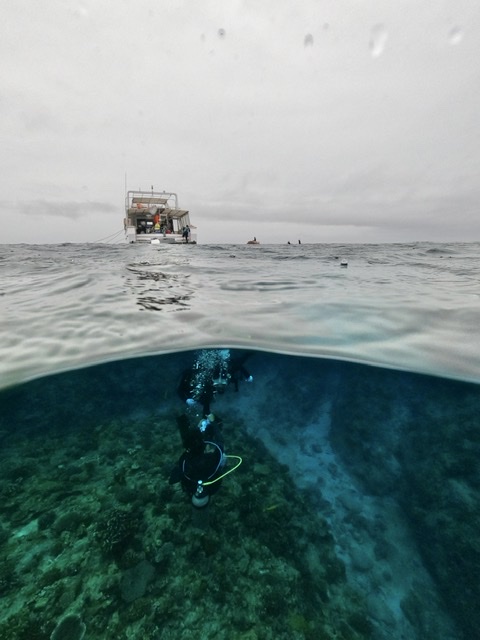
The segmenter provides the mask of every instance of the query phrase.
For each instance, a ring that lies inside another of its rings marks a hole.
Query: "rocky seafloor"
[[[121,640],[129,638],[194,639],[292,639],[301,638],[357,640],[370,637],[371,625],[365,612],[363,594],[348,587],[343,563],[336,554],[328,523],[292,483],[287,468],[277,463],[261,444],[245,434],[240,423],[224,421],[230,451],[244,457],[240,468],[228,476],[208,510],[209,524],[193,522],[190,503],[177,485],[168,485],[168,473],[181,451],[175,420],[152,415],[134,419],[103,420],[82,430],[59,424],[50,428],[3,433],[0,474],[1,482],[0,640],[30,640],[96,638]]]

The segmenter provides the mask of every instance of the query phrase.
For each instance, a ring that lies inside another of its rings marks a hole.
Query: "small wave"
[[[286,245],[261,247],[258,251],[238,245],[196,246],[194,251],[181,252],[175,247],[157,250],[150,246],[99,246],[85,245],[0,247],[0,260],[2,264],[0,346],[1,386],[46,373],[116,358],[221,345],[263,349],[310,356],[344,358],[480,382],[480,346],[472,342],[480,320],[478,243],[439,245],[420,243],[413,245],[303,245],[300,252]],[[348,269],[340,269],[339,257],[348,259]]]

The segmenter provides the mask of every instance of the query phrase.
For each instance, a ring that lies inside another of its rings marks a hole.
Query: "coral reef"
[[[174,417],[149,415],[138,418],[103,420],[100,425],[66,430],[59,440],[59,429],[50,427],[47,413],[46,426],[24,436],[20,428],[10,434],[1,454],[3,508],[1,512],[2,550],[6,559],[1,566],[0,640],[40,640],[81,637],[84,623],[90,639],[125,640],[131,637],[166,640],[195,638],[289,640],[328,638],[356,640],[372,637],[362,594],[348,586],[328,525],[306,495],[293,486],[287,469],[272,458],[261,443],[247,436],[241,422],[224,420],[230,450],[242,455],[245,463],[230,476],[209,507],[207,528],[196,529],[190,502],[178,486],[168,486],[168,473],[182,450]]]
[[[86,630],[86,626],[79,615],[75,614],[70,614],[60,620],[50,636],[50,640],[83,640]]]
[[[142,561],[130,569],[125,570],[120,581],[120,590],[122,599],[128,603],[132,602],[144,596],[149,582],[153,579],[155,572],[154,566],[145,560]]]
[[[100,519],[94,528],[94,535],[100,546],[103,552],[107,553],[121,554],[128,546],[138,528],[137,518],[133,512],[114,508]]]

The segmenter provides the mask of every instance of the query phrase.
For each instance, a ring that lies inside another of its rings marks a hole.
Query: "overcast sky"
[[[1,220],[0,242],[94,242],[123,228],[125,187],[177,191],[181,207],[189,209],[201,243],[230,242],[242,244],[255,235],[261,242],[368,242],[480,240],[480,2],[474,0],[130,0],[1,0],[0,50]]]

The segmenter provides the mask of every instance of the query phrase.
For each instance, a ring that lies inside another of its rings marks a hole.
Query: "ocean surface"
[[[157,246],[89,244],[0,246],[0,478],[0,640],[46,640],[50,638],[266,640],[273,639],[471,640],[480,637],[480,377],[480,243],[376,245]],[[214,396],[210,410],[221,418],[226,451],[243,459],[225,478],[200,522],[187,494],[168,480],[183,450],[178,418],[185,415],[193,425],[204,417],[201,406],[189,407],[179,393],[179,380],[219,354],[245,364],[236,382]]]
[[[478,338],[480,303],[479,243],[443,245],[420,243],[408,245],[382,245],[184,246],[94,245],[0,246],[2,334],[0,344],[0,379],[3,386],[47,373],[113,359],[224,344],[286,353],[345,359],[478,382],[480,378],[480,346]],[[342,259],[348,260],[348,268],[339,266]]]

